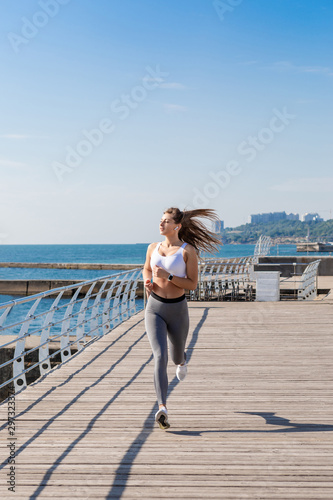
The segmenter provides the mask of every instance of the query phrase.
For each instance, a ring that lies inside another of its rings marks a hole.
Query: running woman
[[[198,254],[200,250],[209,252],[216,251],[221,242],[212,231],[208,230],[200,219],[207,219],[212,222],[218,220],[217,214],[212,209],[201,209],[181,211],[177,208],[171,207],[165,211],[161,219],[159,229],[165,241],[150,244],[147,251],[146,260],[143,271],[143,278],[148,299],[145,314],[145,323],[147,333],[154,357],[154,382],[159,408],[155,416],[156,421],[162,430],[170,428],[166,403],[168,386],[167,366],[168,358],[168,339],[171,358],[176,366],[176,377],[181,381],[185,379],[187,372],[187,368],[185,348],[189,327],[189,320],[187,302],[185,296],[185,290],[195,290],[198,282]]]

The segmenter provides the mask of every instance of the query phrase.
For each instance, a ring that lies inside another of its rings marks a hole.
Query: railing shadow
[[[46,392],[39,398],[32,403],[21,412],[17,413],[15,418],[17,419],[27,413],[38,404],[49,396],[53,392],[58,388],[62,387],[70,382],[73,378],[92,364],[101,356],[110,349],[130,331],[143,321],[143,319],[138,321],[115,339],[104,349],[82,367],[77,370],[68,376],[66,380],[54,386]],[[60,365],[54,368],[49,372],[39,378],[27,387],[32,387],[42,382],[52,373],[59,369],[63,366],[70,362],[78,356],[87,348],[92,344],[88,344],[90,345],[85,346],[79,351],[74,354],[67,360]],[[3,425],[0,426],[0,431],[6,428],[8,424],[7,420]],[[7,399],[0,403],[0,408],[6,404],[7,404]],[[108,335],[114,332],[114,330],[111,330]],[[18,396],[21,391],[14,396]],[[1,469],[1,463],[0,465],[0,471]]]
[[[91,384],[85,388],[79,393],[36,432],[36,433],[15,451],[17,456],[39,437],[43,434],[44,431],[68,410],[85,394],[96,386],[116,368],[119,363],[125,359],[139,342],[145,338],[145,331],[140,337],[129,346],[124,354],[101,376]],[[56,461],[56,465],[52,471],[60,464],[63,459],[70,451],[73,445],[80,441],[91,429],[96,421],[105,411],[116,398],[134,381],[144,368],[152,359],[152,355],[144,364],[143,364],[135,375],[106,403],[102,409],[89,423],[77,439],[72,442]],[[115,342],[119,341],[123,337],[139,323],[144,320],[141,320],[132,326],[116,339],[81,368],[72,374],[63,382],[58,386],[54,387],[38,399],[23,412],[17,415],[16,419],[21,415],[27,412],[53,392],[57,387],[61,387],[70,382],[74,376],[84,370],[98,359],[103,354],[113,347]],[[8,463],[7,459],[0,464],[0,470],[5,467]],[[32,498],[35,498],[36,494],[35,492]],[[47,471],[46,475],[51,473]]]
[[[128,382],[117,391],[109,401],[107,401],[100,411],[92,418],[85,428],[75,440],[73,440],[55,461],[51,467],[47,470],[40,482],[40,484],[30,497],[31,500],[33,500],[39,496],[47,485],[48,480],[50,479],[53,473],[66,457],[80,441],[84,439],[89,432],[90,432],[97,421],[105,412],[109,407],[122,393],[122,392],[134,382],[144,369],[152,360],[153,356],[151,355],[147,361],[141,365],[141,366]],[[128,350],[103,376],[98,379],[98,381],[91,385],[90,388],[94,386],[102,380],[106,375],[110,373],[119,362],[123,360],[132,349],[145,335],[145,332]],[[81,395],[87,390],[84,390],[79,394]]]

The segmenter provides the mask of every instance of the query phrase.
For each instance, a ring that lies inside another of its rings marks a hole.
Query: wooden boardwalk
[[[71,360],[16,396],[15,493],[7,491],[8,455],[7,403],[0,405],[2,463],[0,473],[0,496],[5,499],[135,498],[196,499],[333,499],[333,368],[333,300],[311,302],[247,303],[190,303],[191,328],[188,347],[189,373],[184,383],[177,382],[174,366],[169,365],[170,394],[168,401],[171,429],[161,432],[152,419],[156,410],[153,383],[153,363],[141,313],[90,346]]]

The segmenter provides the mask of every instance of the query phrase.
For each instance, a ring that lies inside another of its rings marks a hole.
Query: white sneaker
[[[168,412],[166,407],[164,406],[162,406],[157,412],[155,415],[155,420],[159,425],[160,428],[164,430],[168,429],[170,426],[169,422],[168,421]]]
[[[179,381],[183,381],[185,378],[187,374],[187,364],[186,362],[182,365],[178,365],[176,371],[176,375]]]

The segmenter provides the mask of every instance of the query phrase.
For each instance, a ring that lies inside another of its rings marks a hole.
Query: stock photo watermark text
[[[234,11],[236,7],[240,5],[243,1],[244,0],[214,0],[213,5],[218,16],[221,21],[224,21],[225,17],[225,14],[228,14]]]
[[[11,46],[15,53],[19,52],[22,46],[26,45],[34,38],[38,35],[39,31],[47,25],[51,19],[55,17],[59,13],[61,6],[67,5],[72,0],[40,0],[38,3],[40,10],[38,10],[32,15],[30,19],[26,17],[21,17],[22,24],[21,29],[19,34],[14,32],[8,32],[7,37]]]
[[[281,111],[275,108],[273,110],[273,115],[270,119],[267,127],[261,128],[256,135],[250,135],[238,145],[237,150],[240,157],[245,157],[246,162],[250,163],[254,161],[259,153],[263,151],[274,139],[276,135],[282,133],[291,122],[296,119],[296,115],[289,113],[285,106]],[[193,188],[194,196],[192,201],[193,207],[200,207],[206,205],[209,201],[219,196],[220,192],[230,184],[232,178],[239,175],[243,170],[240,160],[235,159],[228,162],[225,168],[216,172],[210,171],[208,174],[211,180],[204,185],[203,189]]]
[[[14,391],[9,391],[8,402],[8,435],[7,440],[8,442],[6,446],[8,450],[8,456],[7,463],[8,461],[9,470],[6,475],[7,479],[8,490],[15,493],[16,483],[16,441],[17,439],[15,435],[16,430],[15,421],[16,412],[15,407],[15,395]]]
[[[74,147],[70,145],[66,147],[65,159],[64,162],[54,161],[52,164],[52,168],[59,182],[62,182],[64,174],[70,173],[82,163],[83,159],[89,156],[95,148],[100,146],[103,142],[105,136],[114,132],[116,128],[115,123],[109,118],[102,118],[96,128],[88,130],[82,130],[83,139],[78,142]],[[123,94],[112,102],[110,106],[111,112],[115,115],[122,121],[128,118],[132,111],[138,108],[139,104],[143,102],[147,97],[149,92],[158,88],[170,74],[162,71],[158,65],[154,69],[150,67],[146,67],[146,74],[141,81],[141,85],[134,86],[128,94]]]

